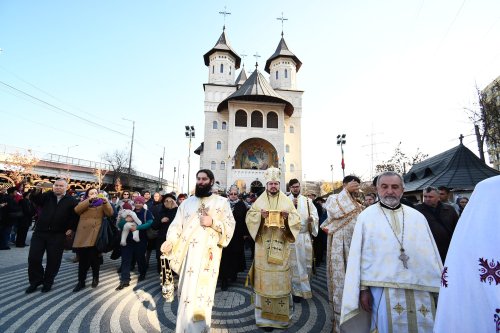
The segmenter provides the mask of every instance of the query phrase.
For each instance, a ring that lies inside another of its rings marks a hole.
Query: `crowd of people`
[[[352,174],[344,178],[342,190],[325,198],[302,194],[300,180],[292,179],[287,183],[288,193],[281,192],[281,171],[275,167],[265,171],[266,186],[261,194],[242,195],[234,184],[225,192],[218,191],[212,171],[204,169],[197,172],[195,195],[123,191],[120,198],[91,187],[79,195],[70,192],[66,181],[60,178],[54,182],[52,190],[43,192],[39,187],[24,192],[21,186],[9,188],[0,198],[1,216],[0,249],[9,249],[12,226],[16,226],[14,244],[24,248],[29,228],[35,220],[28,256],[28,272],[29,284],[25,293],[34,293],[40,285],[43,293],[52,289],[65,249],[72,249],[79,266],[74,293],[85,288],[89,268],[92,272],[91,288],[99,286],[99,271],[104,259],[97,245],[104,225],[109,223],[116,227],[117,240],[110,258],[120,259],[118,291],[130,286],[132,272],[137,265],[139,282],[145,280],[153,250],[157,261],[155,275],[161,272],[160,254],[164,253],[168,259],[168,266],[178,277],[177,295],[179,300],[176,327],[177,332],[209,332],[217,282],[226,292],[240,273],[248,270],[247,283],[253,288],[256,325],[266,331],[289,328],[296,303],[314,297],[311,284],[317,266],[326,264],[327,284],[333,332],[432,332],[435,326],[445,333],[445,325],[434,320],[441,318],[437,304],[450,304],[438,297],[440,289],[447,288],[447,258],[456,228],[462,224],[458,218],[468,212],[467,219],[473,220],[474,209],[463,210],[470,200],[462,197],[455,203],[449,201],[449,190],[443,187],[426,187],[423,191],[423,202],[416,205],[403,199],[404,181],[400,174],[385,171],[374,180],[375,193],[362,193],[360,179]],[[251,250],[252,264],[246,264],[245,247]],[[499,285],[500,277],[498,270],[493,278]],[[484,269],[492,271],[487,257]],[[447,298],[457,297],[446,289]],[[46,254],[46,267],[41,261]],[[457,252],[464,249],[455,244]]]

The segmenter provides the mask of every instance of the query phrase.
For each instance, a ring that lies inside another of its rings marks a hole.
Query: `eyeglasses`
[[[291,186],[290,188],[300,188],[300,185],[293,185],[295,186]]]
[[[131,194],[127,193],[124,193],[123,196],[129,196]]]
[[[229,195],[237,195],[237,193],[229,193]]]

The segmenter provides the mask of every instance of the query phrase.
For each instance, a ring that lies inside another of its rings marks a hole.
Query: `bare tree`
[[[494,81],[492,86],[486,92],[486,89],[482,91],[476,86],[478,97],[477,107],[473,109],[466,108],[469,114],[469,118],[473,123],[478,146],[479,154],[482,161],[485,162],[484,147],[485,142],[489,144],[492,147],[500,147],[500,81]]]
[[[400,141],[395,150],[393,155],[389,160],[385,161],[380,164],[376,165],[376,173],[381,173],[385,171],[392,171],[396,172],[400,174],[405,174],[410,167],[415,164],[419,163],[427,158],[428,154],[421,153],[418,148],[415,154],[410,157],[401,150],[401,143]]]
[[[34,167],[38,164],[39,160],[37,157],[35,157],[31,150],[28,150],[27,153],[22,154],[16,150],[16,153],[6,157],[4,162],[5,168],[7,174],[14,182],[19,183],[29,177],[31,180],[40,179],[39,175],[34,171]]]
[[[128,153],[122,150],[116,150],[112,152],[107,152],[102,155],[102,159],[111,165],[113,172],[112,180],[114,187],[119,183],[121,187],[121,179],[123,179],[123,175],[127,173],[128,167]]]

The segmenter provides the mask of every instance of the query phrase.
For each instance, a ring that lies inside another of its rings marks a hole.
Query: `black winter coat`
[[[53,191],[49,191],[44,193],[36,192],[31,195],[32,202],[41,207],[41,212],[35,227],[35,232],[54,232],[56,233],[65,232],[69,229],[76,230],[77,221],[79,216],[75,213],[74,209],[78,203],[76,199],[67,194],[61,198],[59,202],[57,202],[57,198]]]

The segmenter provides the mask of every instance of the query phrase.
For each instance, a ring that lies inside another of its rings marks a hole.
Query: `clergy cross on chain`
[[[400,254],[399,258],[403,263],[404,268],[407,269],[408,269],[408,264],[409,256],[405,254],[405,252],[404,248],[401,248],[400,250],[401,254]]]

